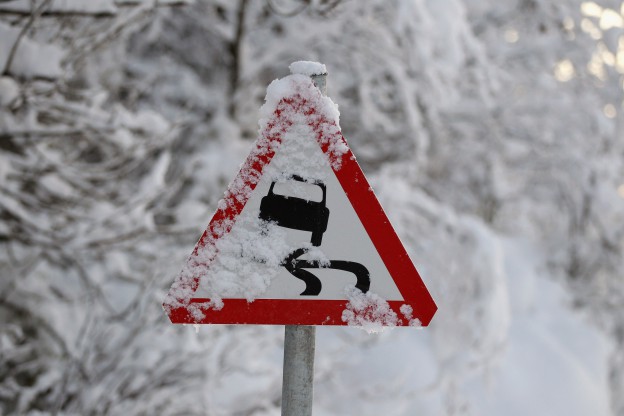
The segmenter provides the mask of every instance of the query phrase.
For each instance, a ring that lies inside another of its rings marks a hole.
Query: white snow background
[[[283,327],[268,326],[173,326],[162,310],[161,301],[257,137],[259,113],[269,83],[288,74],[288,65],[297,60],[322,61],[328,72],[328,94],[339,107],[342,131],[440,309],[427,329],[397,328],[373,335],[354,328],[317,328],[314,411],[316,415],[624,415],[624,115],[624,3],[620,0],[578,2],[570,0],[496,1],[427,0],[319,1],[139,1],[0,1],[0,415],[279,415]]]

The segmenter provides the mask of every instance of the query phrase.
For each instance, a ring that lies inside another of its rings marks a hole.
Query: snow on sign
[[[293,74],[270,84],[261,114],[259,137],[237,176],[230,185],[209,224],[165,299],[164,307],[173,323],[226,324],[340,325],[375,326],[427,325],[437,309],[435,304],[382,209],[341,133],[337,108],[329,98],[323,95],[307,75]]]

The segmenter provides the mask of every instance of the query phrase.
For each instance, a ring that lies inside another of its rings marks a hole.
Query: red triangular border
[[[328,118],[299,92],[281,100],[238,174],[225,193],[224,201],[216,211],[188,261],[193,262],[201,248],[211,244],[230,230],[261,177],[264,168],[272,159],[283,135],[294,122],[289,118],[293,111],[306,116],[322,150],[327,156],[339,182],[403,297],[405,301],[388,301],[390,306],[398,316],[398,325],[410,325],[399,309],[406,304],[412,307],[413,317],[419,319],[423,327],[428,325],[436,311],[437,307],[377,199],[336,123]],[[210,300],[188,296],[183,299],[174,297],[182,290],[191,295],[198,289],[199,277],[185,277],[181,274],[174,283],[163,305],[172,323],[203,324],[266,324],[289,325],[346,325],[341,318],[349,300],[311,300],[257,299],[252,302],[242,299],[223,299],[224,306],[220,311],[201,306]],[[332,151],[338,140],[348,149],[343,153]],[[246,187],[244,194],[233,192],[233,187],[240,189],[241,182]]]

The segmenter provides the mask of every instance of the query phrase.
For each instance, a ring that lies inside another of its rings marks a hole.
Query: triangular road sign
[[[437,308],[427,289],[380,205],[340,131],[336,106],[305,75],[292,75],[273,82],[268,88],[266,102],[261,111],[260,133],[252,151],[226,192],[210,222],[182,271],[173,284],[163,305],[172,323],[211,324],[355,325],[428,325]]]

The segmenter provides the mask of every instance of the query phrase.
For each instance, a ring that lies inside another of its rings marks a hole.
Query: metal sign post
[[[285,325],[283,373],[282,398],[282,416],[312,416],[314,366],[316,326]],[[326,73],[310,75],[315,85],[326,95]]]
[[[311,416],[312,410],[315,343],[315,331],[316,327],[312,326],[286,325],[285,330],[283,374],[282,397],[282,416]]]

